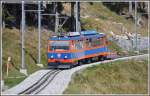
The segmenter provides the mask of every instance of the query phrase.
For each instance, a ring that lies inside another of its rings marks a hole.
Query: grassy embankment
[[[82,29],[88,30],[97,30],[99,32],[106,33],[108,38],[109,38],[110,33],[111,31],[118,35],[126,35],[120,31],[122,31],[122,25],[127,29],[127,32],[134,33],[134,23],[131,19],[127,19],[124,17],[117,14],[106,7],[101,3],[100,2],[98,3],[94,3],[91,5],[88,3],[81,3],[81,16],[84,16],[81,19]],[[109,48],[113,51],[117,52],[118,54],[122,56],[126,56],[137,55],[137,53],[130,51],[125,51],[114,42],[109,42]],[[148,34],[148,24],[146,21],[143,26],[138,30],[139,32],[142,36],[147,36]],[[121,24],[117,24],[116,23],[123,23]],[[147,53],[147,49],[145,52],[146,53]],[[144,52],[141,52],[142,55]],[[117,22],[115,23],[113,22]],[[86,18],[83,18],[84,17]]]
[[[115,62],[98,65],[91,67],[87,68],[87,69],[79,73],[75,74],[67,89],[65,90],[64,94],[147,94],[148,92],[148,60],[130,60],[128,61],[117,61]]]
[[[23,77],[24,75],[19,72],[21,64],[21,41],[20,32],[19,30],[14,28],[13,29],[9,29],[7,28],[3,30],[3,76],[5,83],[7,86],[11,87],[22,81],[25,77]],[[28,28],[28,31],[25,32],[25,51],[26,49],[25,61],[28,73],[29,74],[33,73],[34,72],[39,69],[41,68],[36,65],[37,64],[38,56],[38,32],[36,29],[34,32],[33,28]],[[47,48],[47,42],[48,34],[44,32],[42,34],[42,62],[43,64],[47,64],[47,58],[46,54]],[[8,57],[11,57],[12,59],[12,61],[15,67],[11,67],[9,71],[9,75],[7,78],[6,73],[6,66]],[[21,77],[19,78],[8,78],[10,77]]]
[[[121,35],[119,34],[123,34],[125,33],[121,33],[121,26],[123,25],[127,30],[127,32],[134,33],[134,23],[131,19],[127,19],[124,17],[117,14],[106,7],[101,3],[100,2],[98,3],[94,3],[91,5],[88,3],[84,3],[86,2],[80,4],[82,5],[81,8],[81,16],[87,17],[85,18],[81,18],[82,26],[82,28],[87,29],[92,29],[96,30],[95,29],[99,31],[100,32],[102,32],[107,33],[111,31],[115,33],[116,34]],[[138,30],[141,35],[143,36],[147,36],[148,34],[148,24],[147,20],[144,19],[145,22],[142,27]],[[120,24],[115,24],[118,23],[122,23],[122,25]]]

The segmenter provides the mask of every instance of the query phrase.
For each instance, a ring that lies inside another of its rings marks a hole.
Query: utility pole
[[[129,17],[132,16],[133,16],[132,5],[132,1],[129,1]],[[131,40],[131,46],[132,46],[131,50],[133,51],[133,40],[134,38],[129,39]]]
[[[76,1],[74,10],[75,14],[76,25],[75,23],[76,27],[76,32],[80,32],[81,31],[80,26],[80,20],[79,22],[80,14],[80,6],[78,1]]]
[[[148,31],[150,35],[150,0],[148,3],[148,19],[149,23],[148,21],[148,29],[149,27]],[[150,47],[150,44],[148,44],[148,48],[149,48],[148,50],[150,50],[150,49],[149,45]],[[150,39],[148,39],[149,41],[150,43]],[[150,92],[147,93],[150,94]],[[149,56],[150,58],[150,53]],[[150,69],[149,72],[150,74]],[[148,52],[149,52],[150,51],[148,51]],[[149,82],[150,84],[150,81]]]
[[[74,16],[75,12],[74,11],[74,7],[75,3],[73,2],[71,2],[71,30],[72,32],[75,31],[76,27],[75,29],[75,20]]]
[[[25,74],[26,76],[27,74],[27,73],[25,61],[25,49],[24,40],[25,26],[25,16],[24,5],[24,1],[22,1],[22,22],[21,23],[22,27],[21,32],[22,34],[21,35],[22,49],[22,62],[20,72]]]
[[[0,32],[1,30],[0,37],[0,59],[1,69],[2,67],[2,0],[0,3]]]
[[[55,33],[58,33],[58,27],[59,23],[58,12],[56,10],[55,22]]]
[[[137,52],[137,46],[138,48],[137,43],[137,32],[138,34],[137,29],[137,2],[135,0],[135,49]]]
[[[41,64],[41,1],[38,1],[38,64],[37,65],[41,67],[43,67],[43,64]]]
[[[75,11],[75,15],[76,25],[75,23],[76,27],[76,32],[79,32],[78,23],[78,1],[76,1],[75,6],[74,13]]]
[[[131,17],[132,13],[132,1],[129,1],[129,14]]]
[[[149,27],[149,33],[150,31],[150,0],[148,3],[148,13],[149,25],[148,23]],[[149,38],[149,40],[150,40],[150,39]]]
[[[56,5],[55,9],[56,7],[55,12],[56,13],[55,20],[55,33],[58,33],[58,29],[59,21],[58,14],[59,16],[58,11],[58,6],[56,2],[55,7]]]
[[[79,33],[81,31],[81,27],[80,18],[80,2],[78,2],[78,25]]]
[[[1,0],[0,5],[0,69],[2,69],[2,62],[3,64],[2,59],[2,27],[3,29],[2,22],[2,4],[3,2]],[[2,71],[1,71],[0,75],[1,77],[1,81],[0,79],[1,85],[1,93],[4,88],[4,81],[2,77]]]

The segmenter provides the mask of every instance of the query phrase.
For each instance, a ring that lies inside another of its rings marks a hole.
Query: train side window
[[[100,44],[100,39],[98,37],[96,40],[96,46],[99,46]]]
[[[96,38],[92,39],[92,46],[95,47],[100,45],[100,39],[98,38],[94,39]]]
[[[74,45],[75,43],[75,49],[78,50],[83,49],[83,41],[82,40],[79,40],[75,41]]]
[[[92,39],[86,39],[85,44],[86,42],[86,46],[89,48],[92,47]]]
[[[104,43],[104,38],[100,38],[100,45],[103,45]]]

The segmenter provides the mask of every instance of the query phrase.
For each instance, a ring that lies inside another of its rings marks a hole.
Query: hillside
[[[124,32],[127,31],[129,33],[134,33],[134,21],[131,19],[126,19],[123,15],[119,15],[105,6],[100,2],[96,3],[96,2],[92,4],[92,5],[88,3],[81,3],[81,16],[82,28],[85,29],[95,29],[99,31],[99,32],[103,32],[108,33],[112,31],[113,32],[118,35],[123,35],[124,33],[123,34],[123,29],[121,28],[125,27]],[[142,19],[144,20],[144,24],[143,25],[139,27],[138,32],[143,36],[147,36],[148,34],[148,21],[143,17]]]
[[[147,85],[148,79],[148,61],[147,59],[145,60],[135,60],[121,61],[117,61],[115,62],[102,64],[87,68],[81,72],[76,73],[69,85],[67,89],[65,90],[64,94],[147,94],[148,92],[148,83]]]
[[[127,19],[126,16],[122,15],[118,15],[115,11],[113,11],[106,6],[101,2],[93,2],[92,4],[87,2],[81,2],[80,4],[81,8],[80,12],[82,29],[95,29],[99,31],[100,32],[104,32],[108,34],[109,33],[112,31],[113,32],[117,35],[124,35],[124,32],[132,33],[136,32],[134,30],[134,20],[130,18]],[[141,18],[143,21],[141,26],[138,26],[138,33],[142,35],[143,36],[147,36],[148,34],[148,22],[146,18],[141,16]],[[67,13],[67,15],[70,15],[70,10],[67,10],[70,8],[69,4],[64,4],[64,9],[63,13]],[[128,11],[128,9],[124,9],[127,11]],[[134,15],[134,11],[133,9],[133,13]],[[140,14],[139,12],[138,14]],[[124,30],[123,28],[124,26]]]
[[[123,56],[133,55],[137,54],[134,51],[134,47],[136,43],[134,39],[130,39],[135,36],[135,22],[133,18],[132,19],[130,18],[127,19],[127,15],[120,15],[108,8],[108,6],[106,7],[103,3],[99,2],[96,2],[92,4],[83,2],[85,3],[81,3],[81,24],[82,29],[86,30],[89,29],[95,29],[99,32],[106,33],[108,38],[113,37],[114,42],[110,42],[110,46],[111,50],[115,50],[116,51],[121,55]],[[144,53],[144,50],[147,54],[148,50],[148,47],[146,43],[148,43],[148,39],[146,40],[144,40],[144,38],[148,38],[148,20],[146,17],[142,16],[140,17],[140,13],[139,12],[137,18],[141,18],[142,22],[141,25],[137,25],[138,38],[140,38],[138,42],[139,45],[138,46],[139,53]],[[133,9],[133,13],[134,15],[134,11]],[[129,10],[127,9],[126,9],[127,11]],[[130,38],[129,40],[128,37]],[[119,46],[114,46],[117,45]],[[143,44],[145,45],[142,45]]]
[[[19,76],[25,76],[19,72],[21,64],[21,43],[20,32],[19,30],[14,28],[13,29],[9,29],[7,28],[3,30],[3,77],[5,81],[6,85],[11,86],[15,85],[15,84],[24,78],[26,77],[21,77]],[[39,69],[41,69],[35,64],[37,64],[38,56],[37,51],[38,53],[38,31],[35,29],[31,27],[29,27],[27,31],[25,33],[25,51],[26,49],[25,58],[26,62],[24,62],[28,65],[26,65],[28,73],[29,74],[33,73],[34,72]],[[47,61],[47,53],[46,55],[47,49],[47,38],[49,37],[49,33],[43,32],[42,33],[42,65],[43,63],[46,67]],[[6,75],[6,66],[8,57],[11,57],[14,65],[14,68],[13,66],[10,68],[8,77]],[[20,78],[14,78],[16,77],[20,77]],[[15,77],[13,78],[9,78],[10,77]],[[12,80],[17,79],[14,81]]]

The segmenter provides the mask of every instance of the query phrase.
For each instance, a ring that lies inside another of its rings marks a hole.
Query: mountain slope
[[[65,91],[64,94],[147,94],[148,92],[148,70],[148,61],[147,59],[145,60],[135,60],[119,61],[97,65],[92,67],[90,67],[81,72],[77,73],[72,79],[68,87]]]
[[[96,2],[91,5],[92,4],[87,3],[83,2],[85,3],[81,3],[81,16],[82,28],[87,29],[96,29],[100,32],[103,32],[107,33],[112,31],[113,32],[118,35],[124,34],[122,28],[124,27],[125,29],[123,30],[129,32],[127,33],[132,33],[136,32],[134,30],[134,21],[131,20],[133,19],[126,19],[124,16],[116,14],[116,13],[112,11],[101,3],[102,2]],[[144,24],[143,25],[138,27],[139,28],[138,31],[142,36],[147,36],[148,34],[148,21],[144,18],[142,18],[144,22]]]
[[[14,28],[12,29],[5,28],[3,31],[3,71],[3,77],[5,81],[6,85],[11,86],[15,85],[18,80],[21,81],[19,80],[26,77],[18,78],[16,78],[16,82],[12,82],[13,80],[13,78],[23,76],[25,76],[19,72],[21,64],[21,38],[20,36],[21,34],[19,30]],[[30,74],[40,69],[36,64],[37,64],[38,58],[38,31],[35,29],[31,27],[28,27],[27,31],[25,33],[25,63],[27,68],[28,74]],[[47,38],[49,37],[49,33],[45,32],[42,32],[42,64],[47,65]],[[7,78],[6,71],[6,66],[8,57],[11,57],[12,59],[13,66],[11,66],[9,70],[9,74]],[[14,77],[11,79],[8,77]]]

